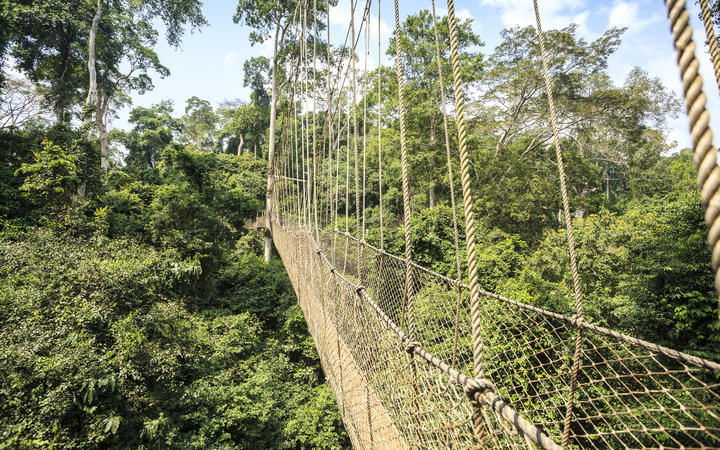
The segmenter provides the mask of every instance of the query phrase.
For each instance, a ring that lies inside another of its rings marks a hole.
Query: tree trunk
[[[435,187],[435,183],[433,177],[435,170],[435,165],[434,156],[430,154],[429,159],[429,166],[431,174],[430,186],[428,194],[429,200],[429,208],[435,207],[437,200]]]
[[[433,208],[436,204],[436,196],[434,176],[435,172],[435,164],[433,152],[436,138],[435,133],[435,122],[434,118],[431,118],[430,125],[430,151],[428,160],[429,164],[430,172],[430,185],[428,193],[429,204],[429,208]]]
[[[281,28],[280,18],[277,20],[276,27],[273,61],[272,80],[272,90],[269,132],[268,161],[268,174],[266,196],[266,229],[264,258],[267,264],[270,260],[272,245],[272,237],[271,233],[272,227],[271,222],[274,212],[272,203],[274,186],[274,163],[275,141],[276,114],[278,95],[278,82],[277,78],[278,66],[278,47],[282,45],[286,29],[282,29],[282,34],[279,40]]]
[[[101,167],[103,170],[107,170],[109,165],[109,145],[107,121],[107,113],[110,99],[109,95],[107,96],[98,95],[96,103],[97,108],[96,115],[96,123],[99,132],[101,151]]]
[[[244,145],[244,139],[241,133],[240,137],[240,141],[237,148],[237,156],[241,156]]]
[[[606,199],[609,203],[610,199],[610,183],[609,172],[608,163],[606,163],[604,168],[604,172],[603,175],[605,179],[606,185]]]
[[[84,105],[93,105],[95,101],[97,89],[96,66],[96,60],[95,56],[96,50],[96,39],[97,31],[103,12],[102,0],[98,0],[96,13],[93,19],[90,31],[88,49],[88,59],[89,85],[88,94]]]

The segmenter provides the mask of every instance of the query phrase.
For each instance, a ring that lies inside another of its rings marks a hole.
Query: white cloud
[[[378,18],[376,14],[371,13],[369,21],[369,30],[372,37],[376,38],[378,26]],[[392,34],[392,30],[384,20],[380,20],[380,30],[382,38],[388,38]]]
[[[331,6],[329,20],[331,24],[349,26],[351,15],[351,10],[350,6],[348,2],[338,2],[337,6]]]
[[[608,15],[608,28],[613,27],[619,27],[617,28],[627,27],[629,32],[636,32],[641,30],[660,18],[657,13],[643,19],[640,14],[640,8],[638,4],[622,0],[615,0]]]
[[[227,52],[224,58],[224,64],[230,64],[235,62],[237,58],[236,54],[232,52]]]
[[[639,5],[623,1],[615,1],[609,15],[609,20],[608,27],[619,27],[617,28],[627,27],[638,22]]]
[[[543,29],[557,29],[562,28],[572,23],[578,24],[581,33],[587,31],[587,21],[590,13],[585,8],[585,0],[544,0],[539,8]],[[500,9],[501,22],[506,29],[518,26],[535,26],[536,22],[533,4],[527,0],[480,0],[480,5],[494,7]]]
[[[467,8],[463,8],[463,9],[458,10],[456,14],[457,18],[464,21],[467,20],[472,20],[473,22],[473,28],[477,31],[478,31],[480,27],[480,23],[472,14]]]

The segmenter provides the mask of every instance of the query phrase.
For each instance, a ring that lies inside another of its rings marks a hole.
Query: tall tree
[[[239,0],[234,18],[235,23],[241,23],[251,27],[250,40],[252,45],[263,43],[274,33],[270,109],[268,149],[268,178],[266,198],[267,213],[272,215],[273,207],[272,203],[273,187],[275,142],[275,131],[279,90],[279,68],[287,54],[283,51],[286,35],[293,22],[293,18],[300,19],[295,14],[300,8],[301,4],[290,0]],[[266,234],[264,258],[269,263],[272,247],[272,241],[269,234]],[[315,5],[320,17],[323,17],[327,5],[326,1],[318,1]],[[317,23],[320,30],[324,25],[322,20],[315,21],[310,17],[308,23]],[[337,2],[331,0],[331,5]]]
[[[172,117],[173,106],[171,101],[164,101],[148,108],[136,107],[130,112],[129,123],[134,125],[132,131],[121,134],[120,139],[129,151],[125,159],[128,166],[140,170],[154,167],[161,151],[173,141],[174,134],[178,133],[182,127],[181,121]]]
[[[166,37],[169,44],[178,47],[187,25],[193,30],[207,24],[201,10],[202,3],[198,0],[121,0],[105,4],[106,0],[98,0],[90,29],[88,41],[88,61],[89,85],[85,106],[95,107],[95,121],[99,131],[103,168],[107,167],[108,154],[107,115],[110,102],[120,90],[136,90],[143,91],[153,86],[147,74],[148,70],[154,70],[164,77],[170,73],[160,62],[152,48],[157,41],[157,32],[152,25],[153,20],[159,19],[166,26]],[[97,65],[102,65],[101,73],[102,83],[98,93],[98,86],[96,69]],[[131,63],[129,71],[124,73],[119,68],[124,61]],[[103,29],[98,26],[106,9],[106,25]],[[101,38],[102,50],[97,48],[97,39]],[[136,71],[140,74],[132,77]]]
[[[187,105],[185,109],[185,114],[182,119],[184,125],[183,130],[182,140],[186,143],[192,144],[201,149],[212,149],[215,139],[215,134],[218,117],[209,101],[194,96],[187,100]]]
[[[272,73],[270,69],[270,60],[263,56],[258,57],[253,57],[245,61],[243,68],[244,74],[243,86],[251,88],[250,100],[260,107],[267,108],[271,100],[268,91],[271,81]]]
[[[436,193],[437,174],[442,166],[441,162],[445,160],[444,140],[441,134],[442,122],[442,102],[448,102],[448,98],[440,99],[440,82],[437,61],[433,14],[425,9],[414,15],[408,16],[401,26],[400,34],[406,89],[409,144],[417,156],[423,161],[413,165],[416,172],[415,180],[428,180],[422,188],[428,193],[429,207],[435,206],[437,200]],[[459,56],[463,70],[463,81],[468,84],[465,90],[472,90],[472,85],[480,79],[483,68],[483,56],[477,49],[483,45],[480,37],[472,31],[472,19],[462,20],[457,24]],[[437,27],[445,90],[445,95],[452,96],[452,70],[449,53],[450,46],[449,27],[447,17],[438,18]],[[394,36],[386,54],[394,57],[397,36]]]
[[[84,65],[87,42],[87,25],[91,22],[93,15],[92,6],[83,0],[16,0],[5,3],[7,15],[11,24],[7,41],[9,45],[9,53],[15,61],[16,67],[22,71],[34,82],[41,82],[46,85],[45,94],[46,101],[52,108],[58,121],[67,121],[72,107],[82,103],[84,82],[87,78]]]
[[[577,218],[597,210],[603,205],[611,206],[611,196],[618,190],[646,190],[648,186],[638,180],[631,180],[639,167],[649,168],[659,161],[660,154],[669,149],[661,132],[666,118],[679,110],[679,104],[672,93],[667,92],[660,82],[638,69],[632,70],[623,86],[615,86],[606,71],[607,60],[619,45],[623,29],[610,29],[593,42],[577,37],[577,25],[572,25],[561,30],[548,30],[544,36],[548,45],[548,61],[563,151],[568,164],[568,184]],[[506,231],[537,238],[545,226],[562,226],[558,213],[557,174],[548,146],[552,138],[547,96],[544,87],[542,66],[536,32],[533,27],[508,29],[503,32],[503,41],[489,58],[482,95],[472,110],[476,112],[473,123],[477,150],[478,208],[492,223]]]
[[[219,143],[222,143],[224,151],[230,153],[235,153],[239,156],[246,151],[252,150],[254,156],[258,157],[258,151],[262,152],[262,148],[265,144],[269,123],[269,111],[268,107],[262,107],[253,102],[248,103],[240,101],[227,102],[219,107],[217,111],[222,125],[218,135]]]

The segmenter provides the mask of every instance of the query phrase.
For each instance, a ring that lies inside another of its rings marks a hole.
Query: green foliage
[[[160,252],[130,240],[78,239],[62,233],[39,229],[0,236],[0,325],[5,331],[0,341],[0,440],[4,449],[56,445],[69,448],[92,446],[199,448],[216,447],[246,448],[261,447],[314,448],[323,441],[326,449],[349,447],[332,396],[322,387],[318,358],[287,278],[278,263],[266,267],[260,257],[232,249],[223,270],[216,274],[228,292],[211,298],[194,288],[202,270],[196,260],[180,258],[174,250]],[[261,315],[260,304],[272,313]]]
[[[33,128],[0,133],[4,164],[0,177],[3,230],[0,235],[0,325],[5,331],[0,341],[0,448],[66,447],[205,448],[349,448],[349,443],[333,398],[324,384],[319,360],[281,261],[263,262],[258,237],[244,229],[244,222],[263,208],[266,163],[247,153],[241,156],[212,153],[172,142],[180,126],[167,102],[151,108],[138,108],[131,113],[135,129],[123,136],[130,151],[127,168],[109,171],[106,178],[97,174],[97,149],[66,124],[45,130]]]
[[[713,289],[703,219],[703,213],[698,192],[679,193],[676,197],[636,202],[623,216],[604,211],[577,222],[574,226],[585,315],[595,323],[668,346],[715,359],[719,358],[716,313],[716,299]],[[572,282],[568,269],[567,245],[565,231],[549,232],[538,249],[525,263],[519,276],[505,282],[505,293],[519,298],[532,298],[534,303],[552,310],[572,314]]]
[[[8,5],[7,12],[11,26],[7,30],[11,56],[15,59],[16,67],[26,73],[33,82],[48,82],[46,98],[52,106],[58,121],[70,120],[67,114],[72,106],[81,102],[84,95],[81,90],[87,83],[87,73],[83,64],[86,60],[87,36],[86,27],[92,20],[94,7],[89,2],[82,0],[72,0],[59,3],[53,0],[29,1],[11,1]]]
[[[97,149],[82,138],[80,133],[61,123],[49,129],[13,130],[0,136],[8,145],[5,156],[7,163],[0,182],[0,186],[4,186],[5,197],[2,203],[8,219],[22,219],[30,223],[44,216],[52,221],[60,218],[61,212],[82,206],[84,191],[90,189],[96,189],[101,185],[102,176],[98,167],[99,153]],[[18,199],[20,194],[27,199],[27,203]]]
[[[67,204],[75,193],[80,181],[77,172],[77,157],[67,152],[60,146],[54,144],[47,140],[42,141],[43,149],[34,153],[34,164],[23,164],[16,173],[26,175],[25,180],[20,190],[34,202],[41,205],[52,204],[59,206]]]
[[[130,114],[129,121],[135,127],[129,132],[119,134],[118,138],[128,150],[128,154],[125,159],[127,165],[136,171],[155,167],[161,151],[173,141],[173,133],[179,131],[181,126],[179,121],[171,116],[173,109],[172,101],[164,101],[149,108],[139,107],[133,109]]]
[[[187,105],[185,109],[185,115],[182,119],[184,124],[183,131],[183,142],[193,144],[199,148],[211,148],[214,142],[216,125],[218,118],[209,102],[195,96],[187,100]]]

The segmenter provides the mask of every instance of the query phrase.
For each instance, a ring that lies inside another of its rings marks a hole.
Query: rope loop
[[[405,350],[408,354],[413,355],[416,351],[421,349],[423,345],[419,342],[410,340],[405,343]]]
[[[362,293],[365,292],[366,292],[366,288],[364,286],[360,285],[355,288],[357,294],[362,297]]]
[[[474,378],[472,379],[468,379],[467,383],[464,387],[464,391],[471,401],[475,401],[476,394],[483,395],[488,392],[497,392],[494,384],[488,380],[483,378]]]
[[[575,327],[580,329],[584,328],[588,324],[587,323],[584,319],[584,317],[577,314],[576,314],[571,317],[570,323]]]

